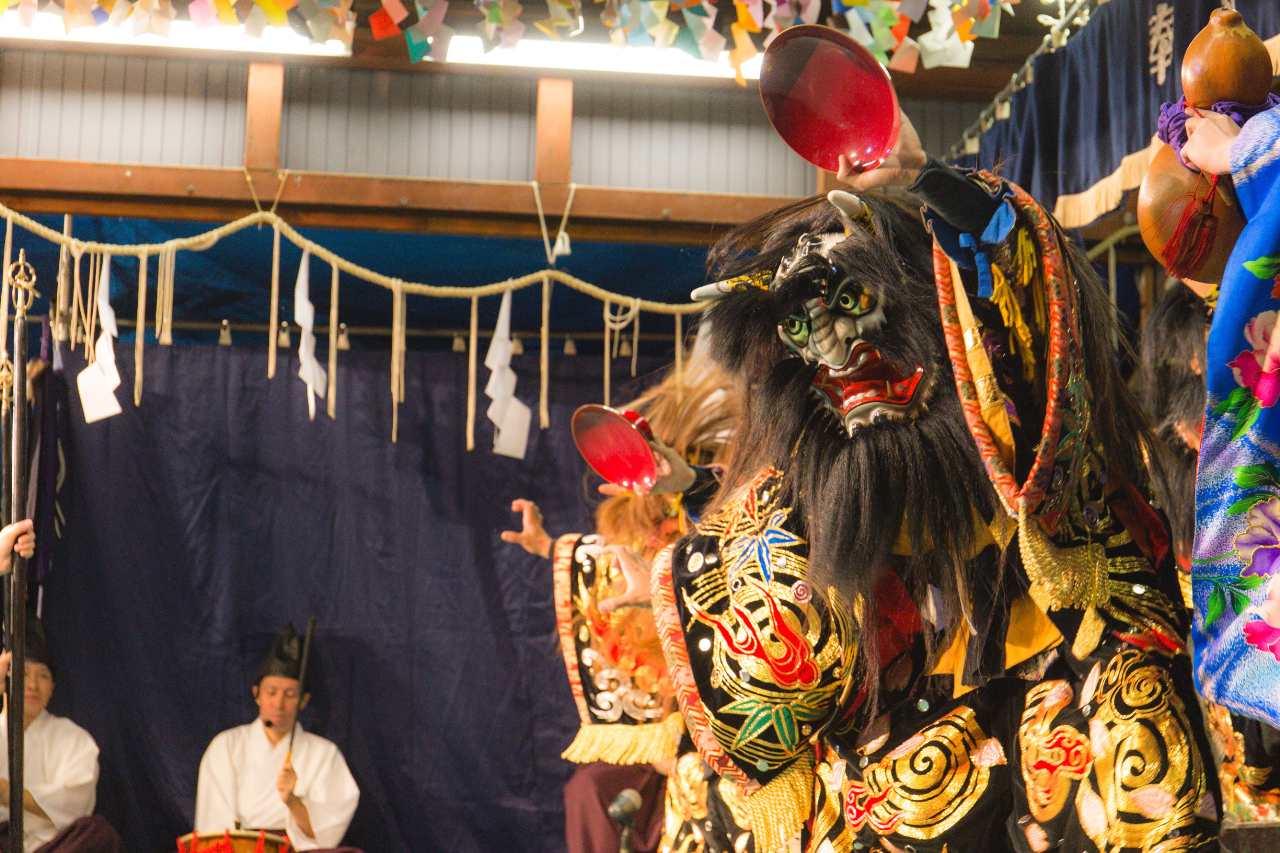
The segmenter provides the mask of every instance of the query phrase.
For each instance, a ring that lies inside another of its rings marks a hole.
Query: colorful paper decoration
[[[375,39],[380,40],[400,34],[400,30],[391,16],[385,8],[380,8],[370,15],[368,19]]]
[[[741,66],[790,26],[816,23],[823,12],[823,0],[602,0],[600,18],[610,30],[610,41],[618,46],[672,47],[697,58],[716,63],[728,48],[729,62],[741,82]],[[976,38],[999,38],[1002,17],[1018,0],[1001,3],[990,0],[830,0],[828,24],[842,28],[895,72],[912,73],[917,67],[968,66]],[[290,27],[317,43],[336,39],[351,45],[357,20],[350,0],[190,0],[186,14],[199,30],[222,26],[243,26],[246,36],[262,36],[266,27]],[[381,7],[369,16],[368,26],[378,40],[404,34],[410,61],[443,60],[452,31],[443,25],[448,0],[407,5],[406,0],[381,0]],[[127,27],[136,35],[166,34],[177,13],[171,0],[52,0],[43,8],[62,17],[66,28]],[[478,25],[487,50],[515,46],[526,32],[519,0],[472,0],[483,18]],[[533,25],[553,39],[576,37],[583,29],[582,0],[544,0],[547,14]],[[17,3],[20,23],[30,26],[41,0],[0,0],[0,12]],[[913,40],[907,37],[913,22],[920,21],[927,13],[930,30]],[[715,29],[719,12],[731,6],[732,21]]]

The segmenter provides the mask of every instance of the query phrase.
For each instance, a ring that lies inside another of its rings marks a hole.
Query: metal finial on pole
[[[12,569],[9,580],[8,646],[12,654],[9,680],[7,725],[10,793],[9,800],[9,827],[10,849],[19,849],[24,840],[24,711],[26,592],[26,560],[14,552],[11,556]],[[21,521],[26,512],[28,483],[27,447],[27,404],[26,315],[36,294],[34,269],[26,262],[24,249],[8,271],[9,282],[13,290],[14,323],[12,379],[11,450],[7,460],[10,477],[10,500],[5,524]]]

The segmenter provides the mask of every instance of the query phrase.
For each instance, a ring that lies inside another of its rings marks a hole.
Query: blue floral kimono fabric
[[[1198,689],[1208,698],[1239,713],[1280,726],[1280,405],[1280,370],[1266,370],[1266,355],[1280,312],[1280,110],[1273,109],[1248,120],[1231,150],[1232,177],[1248,224],[1233,251],[1223,281],[1208,341],[1208,400],[1197,482],[1197,528],[1193,557],[1193,592],[1196,616],[1193,628]]]

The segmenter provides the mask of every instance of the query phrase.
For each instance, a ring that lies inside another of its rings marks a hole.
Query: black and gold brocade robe
[[[1184,641],[1187,633],[1165,527],[1136,487],[1108,470],[1106,450],[1089,438],[1088,423],[1106,404],[1088,399],[1070,286],[1042,249],[1058,232],[1045,213],[1016,189],[987,178],[982,188],[1014,210],[1003,233],[982,235],[1004,306],[972,308],[959,280],[940,300],[961,398],[989,474],[998,486],[1019,440],[1040,460],[1022,489],[1000,491],[1007,514],[991,522],[972,559],[1005,572],[1000,589],[972,589],[969,614],[920,613],[892,569],[879,582],[876,613],[845,613],[806,581],[808,548],[792,509],[781,502],[780,471],[768,467],[654,563],[652,601],[672,681],[689,733],[705,761],[721,776],[745,787],[759,853],[787,848],[826,853],[872,850],[921,853],[1012,850],[1131,853],[1216,850],[1219,805]],[[977,342],[999,337],[1016,353],[1020,331],[1029,375],[1053,404],[1042,432],[1028,441],[997,414],[1014,408]],[[882,663],[874,707],[863,686],[857,625],[874,625]],[[984,329],[973,314],[1004,319]]]

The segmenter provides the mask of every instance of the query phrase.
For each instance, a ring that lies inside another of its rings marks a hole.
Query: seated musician
[[[252,690],[260,715],[253,722],[222,732],[213,739],[202,760],[199,770],[194,830],[198,833],[221,833],[228,829],[264,829],[276,835],[287,835],[293,849],[301,851],[337,849],[351,821],[359,798],[358,788],[338,748],[331,741],[303,730],[296,717],[309,698],[300,685],[300,637],[289,624],[277,637]],[[297,726],[290,753],[291,731]]]
[[[90,734],[70,720],[49,714],[46,709],[54,691],[54,674],[42,626],[36,616],[27,615],[23,711],[24,720],[23,827],[23,853],[124,853],[124,845],[113,827],[101,816],[93,815],[99,771],[97,745]],[[0,529],[0,571],[7,571],[13,550],[28,558],[34,551],[34,537],[29,520]],[[9,769],[7,748],[0,748],[0,820],[5,822],[0,844],[5,851],[13,850],[8,839]],[[6,705],[0,716],[0,743],[8,744],[7,696]],[[12,655],[7,652],[0,656],[0,679],[8,675]]]

